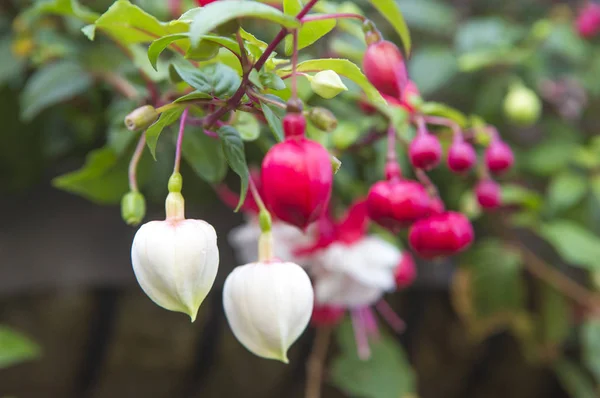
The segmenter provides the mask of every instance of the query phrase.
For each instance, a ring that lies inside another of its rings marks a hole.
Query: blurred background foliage
[[[499,331],[509,330],[520,341],[527,359],[552,369],[571,396],[585,398],[600,395],[600,296],[600,173],[600,115],[597,111],[600,97],[600,44],[597,39],[583,40],[574,28],[574,19],[582,3],[545,0],[397,0],[412,32],[414,49],[408,62],[410,73],[425,99],[448,104],[467,116],[476,115],[495,125],[517,154],[516,169],[502,179],[505,210],[483,215],[472,195],[473,178],[458,178],[442,167],[431,173],[449,208],[459,209],[475,220],[478,238],[472,249],[456,260],[457,268],[448,282],[454,307],[474,341],[481,341]],[[0,191],[5,195],[23,195],[38,183],[52,179],[55,186],[82,196],[101,205],[116,204],[127,190],[126,168],[136,138],[123,125],[123,117],[140,103],[136,98],[125,98],[112,88],[116,85],[131,85],[131,89],[146,96],[146,85],[137,71],[142,68],[151,80],[163,85],[168,78],[168,68],[151,69],[143,46],[131,46],[133,64],[115,44],[101,37],[92,44],[80,31],[90,16],[67,0],[39,3],[66,17],[50,15],[36,16],[33,25],[24,18],[15,19],[30,2],[13,0],[2,3],[0,18]],[[367,127],[381,122],[378,117],[360,114],[353,94],[326,103],[313,97],[306,81],[300,89],[306,101],[328,107],[338,116],[339,126],[333,133],[309,132],[340,157],[344,165],[336,177],[336,202],[347,204],[356,195],[364,194],[370,184],[381,178],[385,147],[382,141],[367,149],[353,146],[368,134]],[[377,397],[398,396],[413,381],[404,355],[392,340],[381,340],[370,363],[356,363],[347,324],[339,328],[340,357],[333,361],[332,382],[356,395]],[[164,197],[172,159],[173,141],[164,137],[159,143],[156,163],[146,154],[142,160],[140,182],[146,197],[159,203]],[[199,202],[216,200],[202,165],[188,159],[210,157],[212,141],[200,134],[197,142],[187,144],[186,199]],[[331,35],[306,51],[310,54],[342,56],[359,63],[365,46],[358,25],[341,23]],[[529,87],[543,103],[541,119],[529,127],[520,126],[505,113],[506,96],[514,85]],[[39,348],[10,330],[0,328],[0,367],[37,355]],[[374,363],[384,363],[382,369],[401,369],[407,381],[385,393],[374,394],[366,383],[380,384]],[[167,0],[139,0],[133,2],[163,21],[171,18]],[[361,8],[378,23],[389,39],[398,39],[388,25],[363,2],[331,2],[332,7]],[[270,140],[260,138],[247,151],[255,162]],[[92,11],[102,13],[112,1],[82,1]],[[275,27],[255,27],[252,31],[265,40],[274,35]],[[362,383],[351,375],[372,369]],[[440,132],[448,144],[450,135]]]

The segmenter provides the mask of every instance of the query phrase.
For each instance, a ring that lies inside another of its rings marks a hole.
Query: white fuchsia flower
[[[196,317],[199,307],[212,287],[218,270],[219,258],[216,233],[213,227],[204,220],[184,219],[184,199],[180,192],[170,192],[166,201],[166,220],[149,222],[141,226],[134,238],[131,251],[132,264],[137,279],[144,292],[158,305],[168,310],[187,313],[193,322]]]

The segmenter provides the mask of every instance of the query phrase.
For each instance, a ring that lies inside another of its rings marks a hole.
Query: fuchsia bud
[[[394,272],[396,284],[397,287],[401,289],[409,286],[413,283],[416,278],[417,274],[416,267],[414,260],[411,254],[405,251],[402,255],[401,260]]]
[[[329,154],[325,148],[317,142],[301,137],[286,140],[272,147],[265,156],[262,165],[262,178],[264,198],[267,205],[277,218],[300,228],[304,229],[312,222],[319,218],[328,205],[331,194],[333,178],[333,171]]]
[[[427,132],[419,132],[409,145],[409,156],[411,163],[414,167],[427,170],[433,168],[439,164],[442,153],[442,147],[437,137]]]
[[[501,204],[501,190],[499,185],[494,181],[490,179],[486,179],[479,182],[475,188],[475,192],[476,196],[478,202],[482,208],[490,210],[498,208]]]
[[[306,120],[304,116],[300,113],[288,113],[283,119],[283,129],[285,133],[286,138],[299,137],[304,136],[306,128]]]
[[[440,214],[431,216],[427,218],[417,221],[411,228],[409,232],[409,242],[411,246],[418,255],[426,259],[431,259],[439,257],[453,255],[467,248],[472,242],[474,238],[474,232],[471,224],[467,217],[461,213],[448,211]]]
[[[196,0],[196,3],[200,6],[205,6],[218,0]]]
[[[366,76],[373,86],[383,94],[400,99],[408,81],[408,75],[404,59],[400,51],[396,45],[388,41],[378,41],[369,45],[364,55],[363,68]]]
[[[447,163],[450,170],[456,173],[462,173],[471,169],[475,163],[477,158],[476,153],[472,145],[461,139],[455,139],[448,151]]]
[[[443,213],[445,210],[445,205],[439,196],[431,199],[430,210],[430,215],[433,215]]]
[[[596,36],[600,31],[600,4],[593,3],[589,2],[585,7],[583,7],[580,11],[577,17],[575,24],[577,31],[581,37],[586,38],[590,38]]]
[[[492,140],[485,152],[485,162],[487,167],[491,172],[500,173],[507,171],[514,164],[514,156],[510,146],[498,138]]]
[[[430,199],[427,192],[423,186],[415,181],[405,180],[397,178],[387,181],[380,181],[373,185],[370,190],[367,199],[367,206],[369,217],[375,222],[393,231],[397,231],[402,228],[408,226],[415,221],[428,215],[430,211]]]
[[[335,306],[323,305],[314,304],[311,320],[311,324],[316,327],[325,326],[334,326],[338,324],[342,319],[345,313],[345,309],[340,307]]]

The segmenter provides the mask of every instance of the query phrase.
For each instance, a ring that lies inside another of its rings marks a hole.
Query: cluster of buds
[[[584,7],[580,9],[575,22],[575,26],[578,33],[582,38],[589,39],[594,37],[600,33],[600,4],[590,1],[589,0]]]

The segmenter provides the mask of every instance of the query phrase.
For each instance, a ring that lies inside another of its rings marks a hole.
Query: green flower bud
[[[146,210],[145,200],[143,195],[139,192],[131,191],[124,195],[121,201],[121,212],[123,220],[129,225],[134,226],[139,225],[145,216]]]
[[[511,87],[504,101],[504,111],[505,115],[514,125],[527,126],[534,124],[538,119],[540,117],[542,105],[540,100],[534,91],[521,85],[518,85]]]
[[[333,98],[342,92],[348,90],[337,73],[331,70],[326,70],[319,72],[310,79],[311,89],[317,94],[325,99],[329,99]]]
[[[335,174],[337,174],[342,165],[342,162],[335,156],[331,155],[331,161],[334,175]]]
[[[311,109],[308,113],[308,117],[311,122],[319,129],[326,132],[332,132],[337,128],[338,122],[336,118],[332,112],[325,108],[320,107],[316,107]]]
[[[158,118],[159,114],[153,106],[149,105],[145,105],[136,109],[129,114],[125,118],[125,124],[127,128],[131,131],[135,131],[144,130],[154,123]]]

